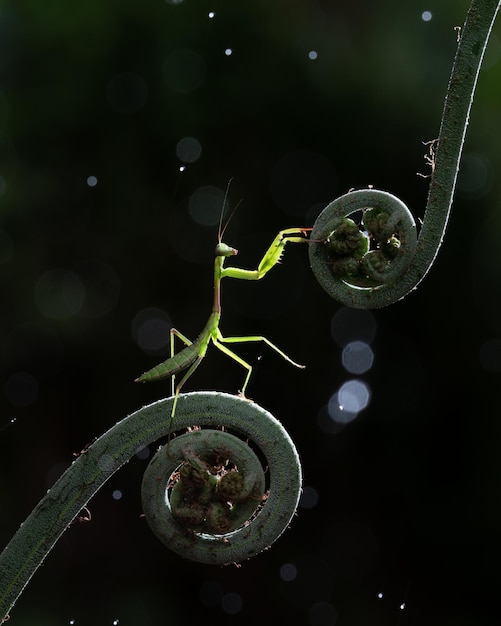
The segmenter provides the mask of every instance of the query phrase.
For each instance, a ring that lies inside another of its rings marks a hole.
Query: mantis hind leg
[[[225,354],[229,356],[243,367],[247,369],[247,374],[242,387],[240,393],[245,399],[245,391],[251,375],[252,371],[252,366],[223,344],[223,342],[227,340],[221,336],[218,337],[220,338],[212,340],[214,345]]]
[[[168,442],[170,442],[170,437],[171,433],[177,405],[178,398],[181,390],[184,384],[194,372],[201,362],[203,358],[202,356],[199,356],[190,367],[185,374],[175,389],[173,388],[172,394],[174,398],[171,411],[169,427]]]
[[[217,340],[213,340],[213,344],[248,370],[248,372],[241,391],[242,394],[245,398],[245,391],[252,372],[252,366],[225,346],[224,343],[236,343],[259,342],[263,342],[276,352],[287,361],[296,367],[303,369],[305,366],[297,363],[293,360],[279,348],[264,336],[223,337],[219,332]]]
[[[191,345],[193,341],[191,341],[176,329],[172,327],[170,330],[170,355],[172,358],[175,354],[175,350],[174,339],[176,336],[180,340],[187,346]],[[171,378],[171,395],[175,397],[175,374]],[[177,402],[177,395],[174,401],[173,409],[171,417],[173,417],[175,410],[175,406]],[[184,379],[180,382],[184,383]]]

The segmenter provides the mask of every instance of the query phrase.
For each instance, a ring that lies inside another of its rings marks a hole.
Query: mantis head
[[[226,257],[233,256],[237,254],[238,254],[238,250],[235,249],[220,241],[216,246],[215,251],[215,256],[218,257]]]

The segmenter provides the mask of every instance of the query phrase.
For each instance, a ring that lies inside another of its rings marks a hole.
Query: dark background
[[[133,378],[165,357],[169,324],[195,338],[210,314],[213,252],[224,191],[230,179],[229,206],[242,201],[224,239],[240,250],[235,265],[253,269],[279,229],[311,225],[323,205],[349,189],[371,184],[403,198],[419,220],[428,196],[423,142],[435,138],[457,39],[454,27],[463,23],[468,4],[465,0],[238,1],[6,0],[0,3],[0,465],[0,542],[3,546],[61,472],[90,440],[142,405],[169,394],[169,384],[133,385]],[[224,281],[222,330],[225,335],[264,334],[308,368],[300,372],[260,345],[240,346],[238,352],[256,366],[247,393],[284,423],[299,448],[305,476],[305,499],[290,529],[270,550],[235,569],[191,564],[162,547],[141,519],[140,483],[146,460],[135,459],[114,476],[90,503],[92,522],[72,525],[36,574],[12,613],[12,625],[107,624],[268,624],[278,620],[314,626],[449,626],[489,626],[499,623],[501,439],[498,385],[501,371],[501,247],[495,231],[500,215],[501,32],[499,24],[493,33],[477,91],[451,223],[437,262],[419,290],[394,306],[356,317],[328,298],[309,272],[306,247],[290,245],[282,263],[260,283]],[[212,349],[186,390],[213,389],[236,392],[243,380],[242,368]],[[344,382],[360,379],[371,391],[369,406],[344,428],[336,428],[325,412],[329,400]],[[346,318],[356,340],[369,337],[375,364],[359,377],[343,368],[338,320]],[[178,157],[176,146],[189,136],[202,146],[199,158]]]

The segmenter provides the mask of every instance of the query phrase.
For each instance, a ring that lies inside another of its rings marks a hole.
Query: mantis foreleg
[[[303,228],[290,228],[279,232],[264,255],[256,270],[248,270],[234,267],[222,268],[220,275],[245,280],[259,280],[280,261],[285,247],[288,242],[299,243],[304,243],[308,241],[304,236],[311,229]],[[297,234],[302,236],[292,236]]]

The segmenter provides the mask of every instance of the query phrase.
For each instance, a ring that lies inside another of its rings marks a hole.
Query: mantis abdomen
[[[145,372],[134,381],[137,382],[147,382],[154,381],[170,377],[187,368],[193,364],[199,357],[199,342],[197,340],[160,364]]]

